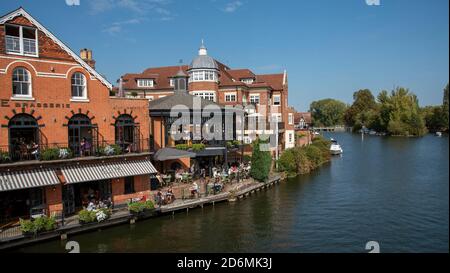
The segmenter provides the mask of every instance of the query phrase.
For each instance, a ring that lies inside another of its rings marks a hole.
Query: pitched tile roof
[[[237,86],[253,88],[270,88],[274,90],[283,90],[283,79],[284,75],[282,73],[278,74],[257,75],[248,69],[232,69],[217,60],[219,71],[219,87]],[[170,85],[170,78],[176,75],[179,70],[180,66],[168,66],[166,67],[147,68],[143,73],[130,73],[123,75],[123,86],[125,90],[129,89],[137,90],[141,89],[150,90],[159,90],[163,89],[174,90]],[[154,79],[154,87],[150,88],[139,88],[137,85],[137,79]],[[251,84],[247,84],[240,81],[240,80],[246,78],[255,78],[255,82]],[[188,66],[185,65],[180,68],[187,74]]]

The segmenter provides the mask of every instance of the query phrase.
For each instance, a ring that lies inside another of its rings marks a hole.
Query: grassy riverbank
[[[280,158],[278,162],[278,167],[280,172],[286,172],[288,176],[296,176],[299,174],[305,174],[310,172],[327,162],[330,161],[331,157],[329,149],[331,144],[331,142],[322,137],[315,137],[313,140],[311,145],[299,147],[295,147],[284,151]]]

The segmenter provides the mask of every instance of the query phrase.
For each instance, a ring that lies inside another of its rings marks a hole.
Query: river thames
[[[345,133],[326,133],[326,137],[334,137],[342,146],[345,154],[333,158],[332,162],[323,166],[313,173],[293,178],[277,186],[235,203],[224,203],[190,211],[139,222],[132,226],[123,225],[96,232],[72,236],[68,239],[78,242],[82,252],[367,252],[364,247],[369,240],[379,242],[381,252],[449,252],[449,143],[447,135],[441,138],[430,135],[420,138],[404,138],[369,136]],[[23,252],[65,252],[65,243],[56,240],[18,249]]]

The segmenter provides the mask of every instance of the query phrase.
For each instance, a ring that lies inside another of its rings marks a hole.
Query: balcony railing
[[[6,36],[6,52],[9,53],[21,53],[20,46],[20,39],[19,37],[11,36]]]
[[[43,145],[36,145],[32,147],[29,145],[20,145],[15,147],[9,146],[0,146],[0,164],[5,163],[10,163],[37,160],[43,161],[58,160],[82,157],[109,156],[122,155],[127,154],[151,152],[149,144],[149,139],[143,139],[138,142],[128,143],[129,142],[119,143],[115,141],[101,141],[96,145],[85,145],[69,143],[55,143]]]
[[[13,36],[6,36],[6,52],[9,53],[15,53],[20,54],[22,53],[28,55],[36,55],[37,53],[37,43],[36,39],[22,38],[22,46],[21,44],[21,40],[19,37]]]

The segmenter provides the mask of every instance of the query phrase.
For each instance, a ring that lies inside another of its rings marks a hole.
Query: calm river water
[[[91,233],[74,236],[69,239],[79,242],[82,252],[366,252],[365,245],[367,241],[378,241],[381,252],[449,252],[449,141],[447,136],[440,138],[431,135],[421,138],[398,138],[354,135],[347,133],[330,133],[325,136],[335,138],[343,146],[344,154],[310,175],[301,176],[233,204],[225,203],[191,211],[140,222],[133,226],[125,225]],[[65,252],[64,244],[59,241],[51,241],[18,250],[25,252]]]

